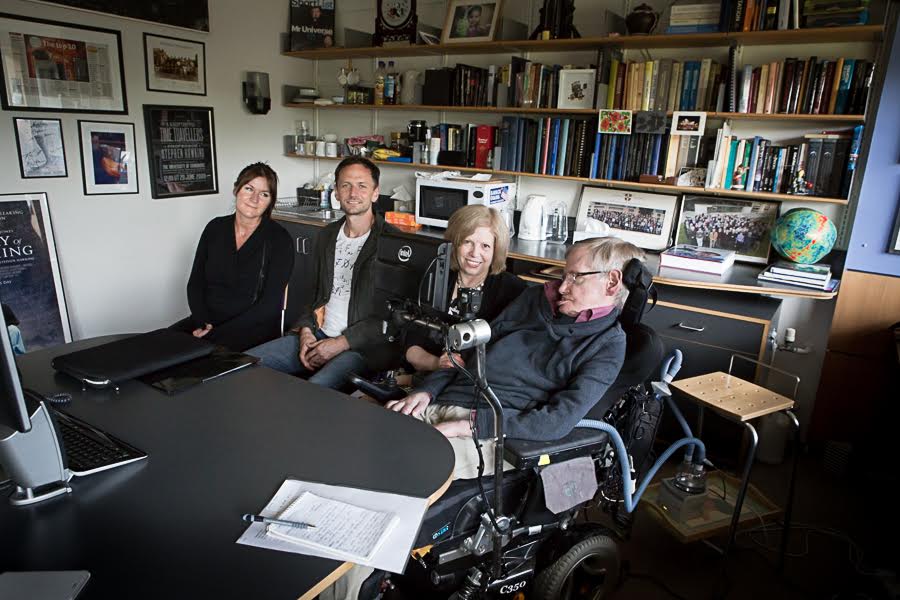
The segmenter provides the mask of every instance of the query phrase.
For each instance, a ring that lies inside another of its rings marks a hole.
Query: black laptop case
[[[53,359],[52,365],[55,370],[68,374],[85,383],[94,387],[112,386],[131,379],[208,355],[216,349],[216,345],[186,333],[167,329],[162,329],[137,335],[105,344],[59,356]]]

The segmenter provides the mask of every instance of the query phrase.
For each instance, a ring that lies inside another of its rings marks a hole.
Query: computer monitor
[[[0,310],[0,346],[3,346],[0,350],[0,438],[4,437],[4,426],[10,430],[25,433],[31,429],[31,422],[27,408],[12,348],[9,337],[5,318]]]
[[[380,237],[375,265],[376,273],[376,305],[385,307],[381,316],[387,320],[390,316],[386,308],[388,300],[399,299],[411,300],[422,306],[427,306],[446,313],[447,286],[449,267],[449,257],[452,245],[440,239],[385,231]]]

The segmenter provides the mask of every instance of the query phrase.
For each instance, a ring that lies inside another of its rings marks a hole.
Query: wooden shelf
[[[750,46],[819,43],[871,42],[881,41],[883,30],[881,25],[771,31],[713,33],[672,35],[668,34],[656,35],[612,36],[551,40],[526,40],[449,44],[401,46],[397,47],[327,48],[288,52],[282,55],[311,60],[370,58],[385,56],[400,57],[442,55],[495,54],[526,52],[564,52],[592,50],[607,46],[613,46],[628,49],[642,49],[694,47],[726,47],[734,43]]]
[[[376,164],[423,170],[456,170],[461,172],[484,173],[507,176],[520,176],[545,179],[569,181],[611,188],[628,189],[674,194],[698,194],[710,196],[810,203],[826,203],[842,205],[848,204],[848,199],[793,195],[764,192],[751,192],[678,186],[663,184],[652,184],[628,181],[593,179],[585,177],[560,176],[499,170],[479,169],[478,168],[398,162],[383,160],[372,160]],[[290,157],[311,160],[319,159],[337,161],[344,157],[322,157],[291,154],[285,154]]]
[[[307,108],[329,110],[377,110],[400,111],[467,112],[498,114],[548,114],[592,116],[598,112],[594,109],[570,109],[480,106],[443,106],[414,104],[408,105],[333,104],[325,105],[317,105],[310,103],[285,103],[284,106],[290,108]],[[821,114],[774,114],[752,113],[707,112],[707,119],[724,119],[770,121],[827,122],[861,123],[865,121],[865,115]]]

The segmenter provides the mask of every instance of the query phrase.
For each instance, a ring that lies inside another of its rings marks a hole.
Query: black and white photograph
[[[0,300],[13,352],[19,354],[50,347],[72,341],[69,321],[46,193],[0,195]]]
[[[206,72],[205,43],[144,33],[144,48],[147,90],[152,91],[198,95],[206,95]]]
[[[593,106],[596,69],[561,69],[559,73],[559,83],[557,108],[564,109],[589,109]]]
[[[23,179],[64,177],[68,176],[61,121],[57,119],[42,119],[13,117],[20,167],[20,172]]]
[[[666,111],[635,111],[633,117],[633,133],[656,134],[665,134],[667,123]]]
[[[449,0],[444,28],[442,34],[442,44],[457,43],[492,41],[494,38],[501,10],[501,0],[497,0],[475,3],[464,0]]]
[[[581,233],[577,238],[592,237],[589,232],[608,231],[607,235],[617,237],[649,250],[662,250],[669,246],[675,221],[675,214],[679,196],[672,195],[626,191],[586,185],[582,186],[576,219],[576,234]]]
[[[84,195],[130,194],[139,193],[136,160],[134,125],[130,123],[106,122],[98,122],[78,120],[79,129]]]
[[[705,133],[706,117],[706,112],[674,111],[672,119],[671,135],[694,136],[701,136]]]
[[[764,264],[768,262],[771,233],[778,215],[778,203],[772,202],[728,199],[700,196],[685,196],[683,200],[676,238],[676,244],[688,244],[703,248],[733,250],[736,254],[735,258],[740,261]]]
[[[127,114],[121,36],[119,31],[9,15],[0,15],[0,70],[3,76],[3,84],[0,90],[3,110],[81,112],[112,114]]]
[[[214,193],[218,192],[213,110],[209,107],[144,105],[144,121],[147,139],[147,149],[151,183],[151,194],[154,199]]]

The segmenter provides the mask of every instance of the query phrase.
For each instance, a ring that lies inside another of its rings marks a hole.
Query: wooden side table
[[[783,523],[778,563],[779,572],[783,569],[793,505],[795,480],[799,455],[799,421],[791,410],[796,402],[792,399],[737,377],[731,374],[735,357],[755,363],[760,366],[791,378],[794,382],[793,395],[795,399],[799,383],[799,377],[757,361],[738,355],[732,355],[728,372],[715,372],[675,381],[669,384],[698,405],[699,413],[696,436],[701,439],[704,409],[709,409],[728,420],[742,425],[749,432],[750,440],[738,494],[725,547],[719,551],[726,557],[734,543],[742,507],[748,486],[759,438],[752,421],[760,417],[777,412],[784,412],[794,425],[794,452]]]

